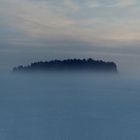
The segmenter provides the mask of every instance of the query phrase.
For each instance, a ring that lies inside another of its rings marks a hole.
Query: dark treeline
[[[87,70],[99,72],[115,72],[116,74],[117,70],[117,65],[113,62],[105,62],[101,60],[94,60],[90,58],[88,59],[72,59],[60,60],[44,61],[31,63],[31,64],[27,66],[23,66],[21,65],[17,67],[14,68],[13,71],[21,72],[34,71],[61,71],[65,70],[68,71],[79,70],[77,71],[83,70]]]

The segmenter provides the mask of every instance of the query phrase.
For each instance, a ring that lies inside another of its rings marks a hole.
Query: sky
[[[120,71],[125,72],[136,72],[140,71],[140,55],[140,1],[136,0],[68,0],[0,0],[0,69],[5,70],[9,70],[13,67],[20,64],[26,65],[34,61],[57,59],[74,58],[87,58],[91,57],[94,59],[102,59],[106,61],[115,61],[117,64]]]

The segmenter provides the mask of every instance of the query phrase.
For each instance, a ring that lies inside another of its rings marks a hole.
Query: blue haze
[[[98,140],[140,140],[140,135],[139,131],[140,129],[140,93],[140,79],[137,78],[119,75],[110,76],[96,75],[89,73],[58,73],[49,73],[44,75],[42,74],[33,75],[27,74],[6,74],[0,75],[0,139],[3,140],[89,140],[93,139]]]

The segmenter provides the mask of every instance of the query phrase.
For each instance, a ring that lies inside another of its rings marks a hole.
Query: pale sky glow
[[[37,60],[43,58],[51,59],[56,57],[61,58],[69,56],[81,57],[83,56],[88,57],[90,51],[90,56],[94,56],[98,58],[112,59],[117,61],[120,63],[121,59],[119,58],[120,53],[126,55],[137,55],[138,52],[140,52],[140,1],[136,0],[68,0],[0,0],[0,53],[3,53],[0,58],[5,58],[7,64],[3,64],[3,67],[7,67],[21,62],[27,62],[31,60]],[[20,61],[15,61],[18,56]],[[117,53],[119,59],[116,58]],[[3,55],[5,51],[7,54]],[[21,57],[19,53],[22,53]],[[10,60],[12,56],[13,60]],[[103,55],[99,54],[106,53]],[[33,57],[29,56],[32,55]]]
[[[94,43],[94,38],[99,40],[113,40],[117,41],[122,40],[126,41],[133,40],[139,40],[138,35],[140,34],[139,29],[139,25],[140,21],[138,12],[140,12],[137,0],[123,0],[105,1],[107,2],[96,0],[98,1],[92,0],[85,1],[63,0],[41,0],[43,1],[35,0],[23,0],[25,1],[17,0],[11,0],[10,2],[7,0],[3,0],[1,7],[1,17],[5,18],[5,24],[7,24],[8,28],[14,28],[16,32],[27,36],[33,38],[38,37],[36,38],[54,37],[58,38],[63,37],[71,37],[73,36],[79,39],[86,40]],[[87,39],[87,36],[90,36],[90,39]]]

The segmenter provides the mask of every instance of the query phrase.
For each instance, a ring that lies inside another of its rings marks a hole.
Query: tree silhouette
[[[94,60],[91,58],[88,59],[70,59],[60,60],[44,61],[37,62],[31,63],[31,64],[27,66],[23,66],[21,65],[17,67],[14,68],[13,71],[40,71],[38,70],[43,71],[63,71],[65,70],[70,71],[79,70],[77,71],[86,70],[101,72],[117,72],[117,65],[113,62],[105,62],[101,60]]]

